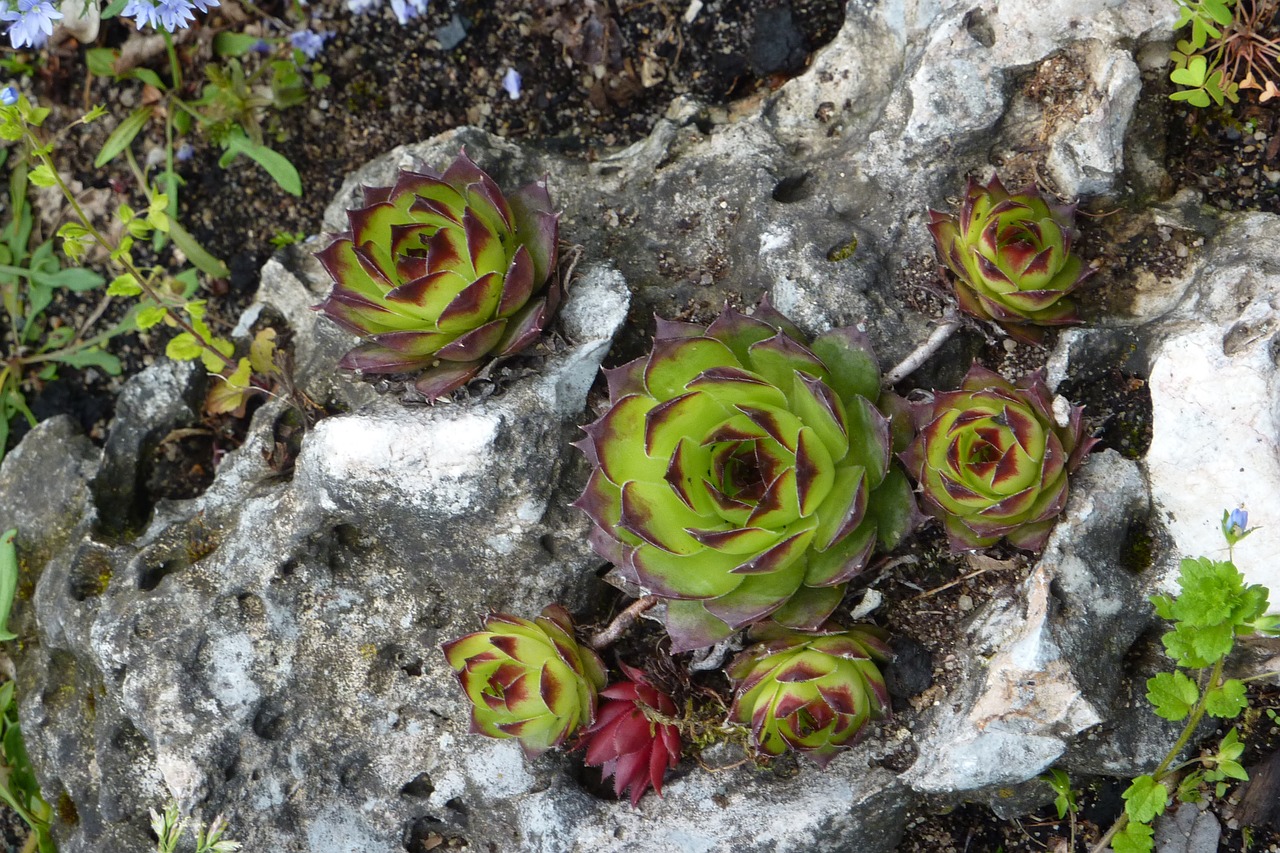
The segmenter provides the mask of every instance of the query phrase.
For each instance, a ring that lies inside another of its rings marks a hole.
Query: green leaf
[[[214,52],[221,57],[241,56],[249,52],[261,40],[259,37],[240,33],[223,32],[215,36],[213,43]]]
[[[166,347],[166,356],[176,361],[191,361],[201,357],[204,352],[204,348],[191,333],[183,332],[170,340]]]
[[[1186,718],[1199,698],[1199,689],[1192,679],[1180,672],[1160,673],[1147,681],[1147,698],[1153,705],[1155,715],[1171,721],[1180,721]]]
[[[147,68],[133,68],[121,76],[121,79],[134,78],[152,86],[164,92],[168,88],[158,74],[152,70]]]
[[[154,326],[163,321],[167,315],[166,309],[158,305],[141,306],[135,316],[135,321],[139,329],[145,330]]]
[[[1196,89],[1204,84],[1207,73],[1207,60],[1202,56],[1196,56],[1191,58],[1185,67],[1173,69],[1169,77],[1174,83]]]
[[[95,346],[58,356],[58,361],[73,367],[98,367],[111,376],[119,376],[121,371],[120,359],[103,349]]]
[[[1154,848],[1152,827],[1146,823],[1136,823],[1132,821],[1112,839],[1112,850],[1116,853],[1150,853]]]
[[[146,105],[136,110],[116,127],[108,137],[94,163],[95,168],[100,168],[104,166],[125,150],[152,117],[154,110],[154,105]]]
[[[301,196],[302,192],[301,178],[295,167],[282,155],[266,146],[255,143],[243,135],[235,135],[227,138],[227,150],[219,160],[219,165],[225,168],[237,154],[243,154],[258,163],[276,182],[284,190],[295,196]]]
[[[198,269],[213,278],[229,278],[230,272],[224,263],[209,252],[184,228],[177,221],[171,220],[169,224],[169,236],[173,242],[186,256],[189,262]]]
[[[101,13],[101,18],[104,20],[115,17],[120,14],[129,1],[127,0],[113,0]]]
[[[1169,798],[1169,792],[1163,783],[1156,782],[1152,776],[1144,774],[1134,779],[1131,785],[1122,795],[1125,802],[1125,811],[1132,822],[1147,823],[1162,813]]]
[[[17,586],[19,569],[15,545],[16,529],[11,529],[0,535],[0,641],[9,641],[17,639],[17,635],[8,630],[7,624]]]
[[[253,371],[263,375],[268,375],[279,371],[274,362],[276,333],[273,328],[265,328],[258,332],[250,346],[249,363],[252,367]]]
[[[116,79],[115,64],[120,56],[120,50],[109,48],[93,48],[86,51],[85,56],[87,67],[92,75]]]
[[[1223,719],[1228,719],[1236,717],[1247,707],[1247,698],[1244,684],[1236,679],[1229,679],[1221,685],[1213,688],[1208,691],[1205,698],[1205,711],[1212,716]]]
[[[52,168],[46,163],[41,162],[29,175],[29,179],[32,184],[38,187],[45,187],[54,186],[57,182],[57,178]]]
[[[107,289],[107,294],[113,296],[121,296],[126,297],[133,296],[143,293],[142,288],[133,275],[129,273],[124,273],[112,280]]]
[[[106,280],[101,275],[91,270],[77,267],[63,269],[51,274],[41,274],[32,277],[54,287],[60,287],[76,292],[82,292],[91,290],[101,287]]]

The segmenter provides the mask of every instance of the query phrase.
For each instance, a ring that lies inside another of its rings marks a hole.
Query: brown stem
[[[619,639],[639,617],[642,613],[656,605],[660,599],[653,595],[647,595],[634,602],[615,617],[610,624],[587,640],[587,645],[593,649],[599,651],[611,645]]]
[[[917,369],[942,346],[961,325],[961,319],[950,311],[943,319],[940,325],[936,327],[930,337],[905,359],[884,376],[882,384],[885,388],[891,388]]]

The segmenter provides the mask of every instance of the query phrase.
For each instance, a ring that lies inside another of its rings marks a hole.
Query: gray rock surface
[[[847,25],[804,75],[783,87],[746,118],[701,133],[693,120],[718,114],[684,101],[640,144],[587,166],[464,129],[393,151],[352,175],[326,214],[325,228],[340,231],[359,184],[386,185],[399,168],[448,162],[462,145],[506,187],[547,173],[566,237],[583,247],[585,263],[560,322],[567,343],[543,353],[542,368],[469,405],[409,407],[332,371],[350,338],[308,311],[329,285],[310,259],[285,254],[264,269],[261,302],[293,325],[298,379],[309,395],[350,410],[311,429],[290,476],[266,464],[280,403],[259,410],[246,443],[222,462],[214,485],[197,500],[159,503],[137,524],[104,536],[116,507],[89,484],[140,451],[156,424],[126,405],[101,460],[60,421],[41,426],[0,467],[0,527],[19,525],[24,558],[40,572],[33,600],[19,622],[39,639],[21,661],[22,719],[47,795],[75,803],[80,822],[57,827],[63,853],[147,849],[147,811],[171,796],[207,817],[224,810],[248,850],[372,853],[413,850],[435,838],[465,838],[475,850],[762,851],[857,848],[868,853],[892,851],[912,810],[941,802],[1042,796],[1025,783],[1054,761],[1083,768],[1121,761],[1089,738],[1120,704],[1118,662],[1144,624],[1141,580],[1117,568],[1129,529],[1147,516],[1147,488],[1136,466],[1108,453],[1091,460],[1074,484],[1068,518],[1025,583],[973,619],[960,679],[926,712],[892,721],[821,773],[804,761],[768,775],[741,768],[713,774],[687,765],[639,809],[590,797],[573,775],[577,757],[551,754],[527,763],[513,744],[466,736],[467,712],[437,644],[474,629],[490,607],[532,616],[553,599],[582,612],[605,592],[584,539],[588,522],[565,507],[586,479],[583,463],[570,449],[598,365],[622,321],[686,307],[708,320],[726,300],[749,307],[765,292],[809,332],[854,322],[866,328],[887,365],[928,335],[932,323],[908,304],[914,281],[935,265],[923,219],[999,156],[1045,142],[1046,172],[1063,194],[1108,191],[1119,177],[1136,91],[1135,51],[1171,26],[1174,10],[1161,0],[1014,0],[971,3],[890,0],[849,4]],[[1063,90],[1052,114],[1025,91],[1031,75],[1056,69],[1086,82]],[[180,422],[190,388],[159,370],[134,381],[168,387],[162,424]],[[639,354],[650,328],[634,323],[617,333],[611,361]],[[904,774],[880,766],[899,749],[920,755]],[[1067,372],[1088,358],[1088,346],[1059,360]],[[850,258],[827,259],[857,241]]]

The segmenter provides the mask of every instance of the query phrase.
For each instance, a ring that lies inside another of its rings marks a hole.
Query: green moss
[[[1144,522],[1132,522],[1126,534],[1125,542],[1120,555],[1120,562],[1122,567],[1135,574],[1144,572],[1151,568],[1155,561],[1157,543]]]

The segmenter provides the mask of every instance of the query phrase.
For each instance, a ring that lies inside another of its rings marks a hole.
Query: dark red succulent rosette
[[[634,808],[650,786],[660,795],[664,774],[678,764],[681,750],[681,740],[677,726],[656,721],[644,712],[649,708],[667,718],[675,718],[678,709],[668,696],[651,685],[644,671],[619,663],[626,679],[609,686],[599,694],[601,700],[595,722],[584,732],[581,743],[587,750],[585,761],[587,765],[601,767],[604,779],[613,778],[615,795],[620,796],[629,789],[631,804]]]

